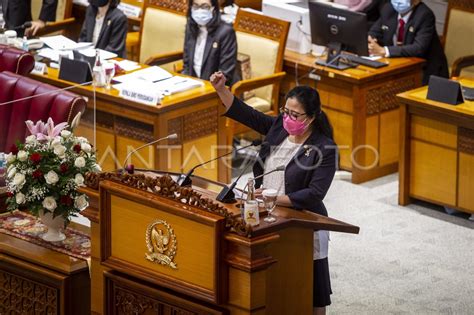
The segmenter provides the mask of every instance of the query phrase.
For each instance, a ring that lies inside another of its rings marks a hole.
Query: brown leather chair
[[[474,32],[474,1],[464,0],[449,0],[448,9],[443,37],[445,53],[450,67],[451,77],[457,77],[461,76],[474,78],[474,42],[472,39]]]
[[[33,70],[35,61],[32,55],[22,50],[11,47],[4,45],[0,45],[0,72],[7,71],[13,72],[22,75],[27,75]]]
[[[55,124],[63,122],[71,122],[78,112],[84,112],[86,105],[86,101],[77,95],[37,81],[20,75],[6,71],[0,73],[0,104],[8,103],[0,106],[0,152],[10,152],[10,148],[18,141],[23,141],[28,134],[25,121],[30,120],[34,122],[41,120],[45,122],[51,117]],[[10,102],[15,100],[19,101]]]

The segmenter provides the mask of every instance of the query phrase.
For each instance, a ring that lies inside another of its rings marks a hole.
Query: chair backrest
[[[25,121],[30,120],[34,122],[41,120],[45,122],[50,116],[56,124],[62,122],[71,122],[78,112],[84,112],[86,105],[86,101],[77,95],[57,88],[11,72],[6,71],[0,73],[0,104],[8,103],[4,105],[0,105],[0,152],[9,152],[12,145],[19,141],[23,141],[28,134]],[[7,103],[14,100],[19,100],[15,102]]]
[[[454,61],[460,57],[474,55],[474,43],[473,39],[474,29],[474,1],[466,0],[449,0],[448,9],[444,31],[444,48],[450,68],[452,66]],[[468,67],[463,70],[474,74],[474,67]]]
[[[239,52],[250,56],[252,78],[270,75],[282,71],[283,67],[283,59],[290,23],[286,21],[281,20],[245,10],[240,9],[237,14],[234,24]],[[272,97],[272,93],[278,93],[278,91],[273,91],[272,85],[254,90],[255,95],[271,103]]]
[[[19,49],[18,49],[4,45],[0,45],[0,72],[7,71],[13,72],[22,75],[26,75],[30,73],[34,67],[34,58],[31,54]]]
[[[56,21],[60,21],[70,17],[72,16],[72,0],[58,0],[58,3],[56,13]],[[32,16],[34,20],[38,19],[41,9],[43,1],[39,0],[33,0],[35,1],[31,1],[31,6]]]
[[[139,61],[143,63],[152,56],[163,53],[183,50],[184,42],[185,30],[187,19],[187,0],[146,0],[144,4],[144,11],[140,33],[140,56]],[[172,70],[171,64],[167,69],[168,70]]]

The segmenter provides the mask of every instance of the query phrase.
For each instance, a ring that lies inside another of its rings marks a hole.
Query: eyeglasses
[[[305,116],[308,114],[304,113],[298,113],[290,110],[285,107],[281,107],[280,109],[280,113],[287,115],[292,120],[298,120],[299,117]]]
[[[212,6],[208,4],[203,4],[199,5],[197,4],[192,4],[192,9],[195,10],[202,9],[207,10],[211,10],[212,8]]]

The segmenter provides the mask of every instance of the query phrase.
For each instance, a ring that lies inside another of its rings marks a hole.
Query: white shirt
[[[288,136],[277,148],[273,150],[266,160],[264,167],[264,173],[272,170],[282,165],[287,166],[296,154],[301,145],[290,141]],[[317,231],[313,233],[313,258],[314,260],[327,258],[328,254],[329,231]],[[263,177],[263,189],[274,189],[277,191],[277,195],[285,195],[285,176],[284,172],[274,172]]]
[[[103,16],[99,18],[96,17],[95,25],[94,28],[93,32],[92,41],[93,45],[96,46],[103,24],[105,16]]]
[[[201,75],[201,71],[203,62],[204,52],[208,34],[207,28],[204,26],[199,26],[199,32],[196,41],[193,63],[193,68],[197,76],[200,77]]]
[[[411,10],[404,16],[402,18],[401,14],[398,14],[397,21],[397,30],[394,35],[393,38],[393,45],[396,46],[397,46],[397,42],[399,26],[399,20],[402,19],[404,20],[405,24],[406,25],[413,11]],[[385,52],[386,57],[390,57],[390,55],[389,50],[387,46],[384,46]]]

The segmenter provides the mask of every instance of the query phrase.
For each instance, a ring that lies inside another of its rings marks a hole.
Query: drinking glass
[[[263,198],[265,206],[266,209],[268,213],[267,217],[265,217],[264,221],[270,223],[275,222],[276,218],[272,215],[272,213],[276,205],[277,195],[277,191],[273,189],[264,189],[262,193]]]
[[[110,62],[104,64],[105,77],[106,81],[106,89],[110,90],[111,88],[111,82],[115,74],[115,64]]]

